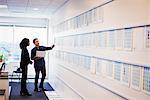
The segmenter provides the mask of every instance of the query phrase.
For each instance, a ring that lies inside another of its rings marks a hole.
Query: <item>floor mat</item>
[[[31,96],[20,96],[20,87],[21,83],[17,82],[10,82],[11,90],[10,96],[10,100],[48,100],[44,92],[34,92],[34,83],[29,82],[28,84],[27,82],[27,87],[28,91],[33,95]],[[45,88],[49,91],[54,91],[54,90],[48,82],[44,83],[44,88]]]

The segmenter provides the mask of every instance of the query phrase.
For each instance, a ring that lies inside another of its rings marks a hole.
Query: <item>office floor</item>
[[[10,82],[11,89],[10,96],[10,100],[48,100],[44,92],[34,92],[34,83],[33,82],[29,82],[27,85],[28,91],[33,95],[28,97],[29,96],[20,96],[20,83],[18,82]],[[46,82],[45,84],[44,82],[44,87],[49,91],[54,91],[54,90],[50,85],[50,84]]]

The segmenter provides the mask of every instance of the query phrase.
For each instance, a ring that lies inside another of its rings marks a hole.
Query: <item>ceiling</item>
[[[62,6],[68,1],[70,0],[0,0],[0,12],[0,16],[18,17],[25,17],[40,18],[47,18],[58,9]],[[1,7],[2,6],[7,6],[5,7]]]

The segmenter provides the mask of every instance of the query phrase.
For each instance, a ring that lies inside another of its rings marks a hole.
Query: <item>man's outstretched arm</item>
[[[54,43],[51,47],[44,47],[45,50],[51,50],[55,47]]]

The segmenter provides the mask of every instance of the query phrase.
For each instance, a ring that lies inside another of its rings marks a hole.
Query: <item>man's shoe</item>
[[[35,88],[34,91],[36,92],[40,92],[42,91],[37,89],[39,88]]]

